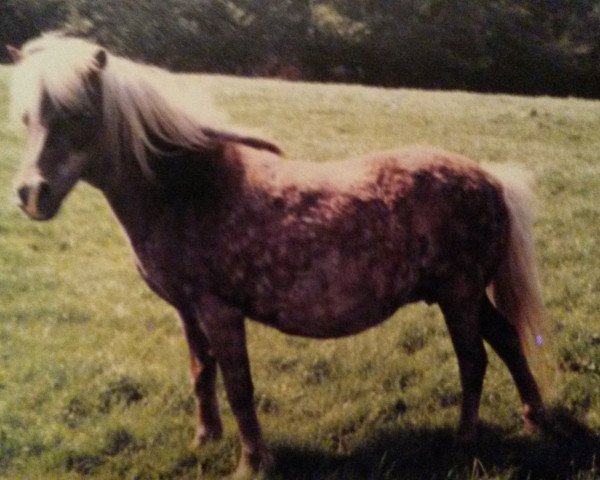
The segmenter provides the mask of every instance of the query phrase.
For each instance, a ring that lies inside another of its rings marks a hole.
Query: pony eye
[[[24,113],[22,116],[22,121],[25,126],[28,126],[30,122],[30,118],[28,113]]]

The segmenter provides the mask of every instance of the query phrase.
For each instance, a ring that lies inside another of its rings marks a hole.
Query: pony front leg
[[[196,397],[198,420],[197,440],[200,446],[209,441],[221,438],[223,431],[216,394],[216,383],[217,367],[216,360],[211,353],[208,340],[199,327],[198,322],[194,316],[184,310],[178,310],[181,319],[189,350],[191,379]]]
[[[222,373],[227,396],[238,426],[241,444],[241,457],[235,474],[236,478],[250,478],[260,469],[267,467],[270,462],[270,456],[264,443],[254,406],[253,395],[253,387],[246,344],[244,317],[238,310],[226,306],[217,299],[212,297],[204,299],[202,303],[198,305],[197,316],[208,339]]]

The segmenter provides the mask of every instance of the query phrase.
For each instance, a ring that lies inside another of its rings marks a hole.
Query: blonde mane
[[[216,121],[222,123],[222,116],[216,112],[209,97],[197,88],[193,89],[186,86],[180,76],[159,68],[140,64],[106,52],[107,62],[102,69],[95,57],[103,48],[82,39],[54,34],[48,34],[24,44],[22,49],[23,59],[16,65],[11,86],[12,100],[11,114],[14,120],[21,119],[25,114],[39,118],[42,97],[45,92],[57,108],[69,111],[91,108],[90,87],[90,76],[95,73],[99,77],[102,87],[103,109],[103,125],[107,146],[113,158],[121,158],[123,146],[127,146],[147,176],[153,176],[147,161],[147,153],[158,150],[151,138],[177,146],[192,148],[206,144],[207,138],[202,130],[208,118],[213,126]]]

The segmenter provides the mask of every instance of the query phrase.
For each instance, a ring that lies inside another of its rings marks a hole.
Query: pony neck
[[[234,144],[216,144],[212,147],[195,150],[184,149],[180,147],[170,151],[164,148],[162,153],[151,152],[148,157],[148,164],[152,170],[152,177],[147,176],[133,157],[121,162],[122,167],[110,184],[100,187],[114,212],[132,240],[145,237],[161,218],[182,219],[186,213],[193,213],[192,218],[206,218],[223,208],[242,191],[244,180],[244,169]]]

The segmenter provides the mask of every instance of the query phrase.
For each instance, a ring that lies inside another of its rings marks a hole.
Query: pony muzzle
[[[50,218],[54,215],[56,209],[52,208],[51,203],[51,189],[49,183],[43,180],[39,180],[34,184],[25,184],[17,188],[18,205],[29,217],[35,220],[46,220]]]

